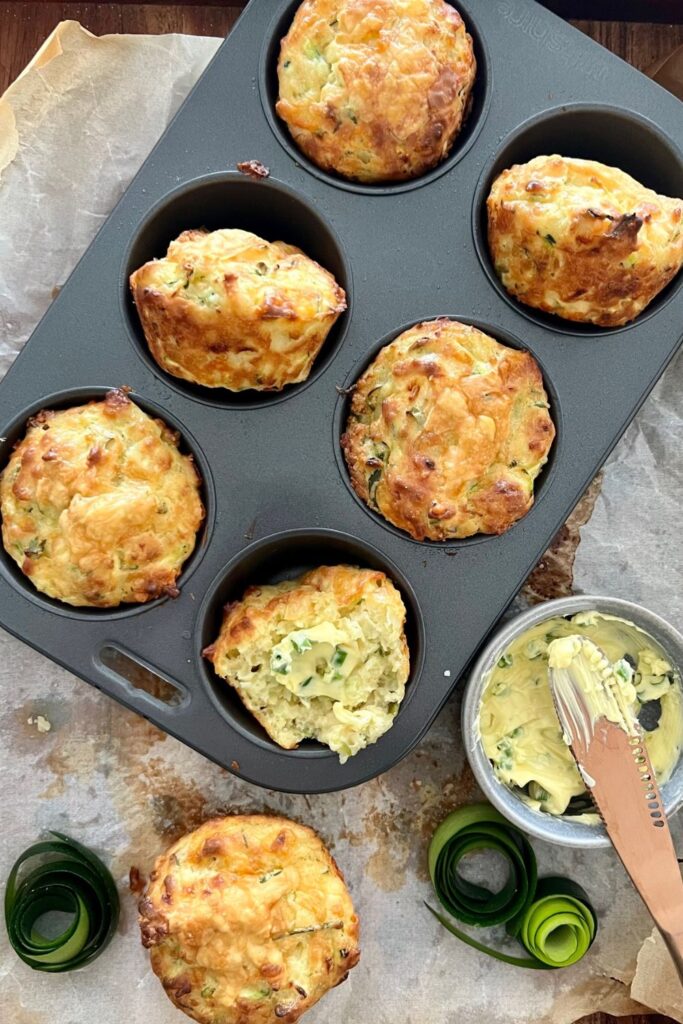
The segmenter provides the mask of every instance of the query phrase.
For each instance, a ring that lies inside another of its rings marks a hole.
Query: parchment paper
[[[123,910],[120,931],[109,950],[85,971],[59,976],[35,974],[17,960],[0,935],[1,1018],[13,1024],[169,1024],[186,1019],[169,1004],[138,941],[134,904],[124,888],[131,863],[145,871],[168,842],[217,811],[270,809],[312,824],[330,844],[349,882],[362,922],[362,961],[346,983],[331,993],[306,1018],[312,1024],[333,1020],[354,1024],[531,1024],[566,1024],[600,1008],[616,1014],[660,1010],[683,1022],[683,997],[658,938],[650,938],[651,922],[611,851],[578,853],[535,843],[542,871],[566,872],[584,883],[600,915],[600,937],[582,964],[563,972],[526,972],[497,963],[458,943],[434,922],[421,902],[431,895],[425,867],[426,846],[434,827],[452,807],[478,796],[458,739],[458,698],[452,700],[419,748],[393,771],[351,792],[313,797],[278,795],[242,783],[4,633],[0,633],[1,737],[0,878],[4,880],[16,855],[45,828],[61,829],[101,851],[121,887]],[[0,102],[0,368],[5,370],[217,46],[217,40],[178,36],[93,38],[74,22],[65,22],[42,49],[38,59]],[[524,592],[529,600],[544,599],[571,589],[571,566],[580,526],[597,497],[594,515],[582,529],[573,586],[636,598],[678,623],[682,610],[680,524],[683,358],[667,374],[606,467],[601,495],[596,486]],[[683,851],[683,815],[672,828]]]

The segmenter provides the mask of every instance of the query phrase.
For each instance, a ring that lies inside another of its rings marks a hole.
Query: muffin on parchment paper
[[[658,195],[621,170],[593,161],[552,155],[539,157],[503,171],[494,182],[487,201],[489,246],[496,273],[509,293],[527,305],[570,320],[617,328],[633,320],[678,273],[683,263],[683,200]]]
[[[448,154],[466,118],[476,70],[472,41],[457,10],[444,0],[303,0],[283,41],[278,62],[279,96],[276,108],[299,148],[321,168],[359,182],[380,183],[414,178],[441,162]]]
[[[330,330],[346,306],[346,295],[332,275],[298,249],[281,241],[269,242],[252,233],[237,229],[209,230],[187,230],[170,243],[165,258],[152,260],[131,274],[130,281],[133,297],[151,353],[160,367],[174,376],[207,387],[241,391],[247,389],[272,392],[306,379]]]
[[[39,591],[73,606],[113,607],[125,602],[145,602],[166,594],[174,597],[178,593],[176,581],[183,564],[195,547],[197,531],[204,517],[199,477],[192,458],[178,451],[178,435],[164,423],[147,415],[128,398],[127,389],[111,390],[104,399],[57,411],[44,411],[31,418],[0,477],[3,547]]]
[[[248,588],[242,599],[227,605],[218,638],[204,652],[218,674],[234,687],[244,704],[278,745],[291,750],[306,738],[319,740],[338,754],[342,763],[389,730],[401,703],[409,673],[409,653],[404,630],[406,611],[400,592],[383,572],[344,565],[319,567],[292,581]]]
[[[555,433],[541,372],[532,354],[503,345],[476,328],[445,318],[413,325],[381,350],[353,388],[349,416],[341,442],[353,487],[367,505],[417,540],[450,540],[480,533],[501,534],[527,513],[533,503],[534,481],[547,459]]]
[[[267,1024],[278,1020],[292,1024],[330,989],[343,981],[359,959],[359,925],[343,875],[315,831],[285,818],[260,815],[238,815],[210,820],[176,842],[158,859],[139,905],[142,942],[150,950],[151,964],[173,1004],[201,1024]]]

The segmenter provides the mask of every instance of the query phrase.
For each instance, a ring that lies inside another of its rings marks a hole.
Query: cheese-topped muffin
[[[165,258],[150,261],[130,275],[130,285],[148,346],[157,363],[172,375],[203,386],[238,391],[247,389],[274,391],[306,379],[330,330],[346,306],[346,295],[331,274],[297,248],[280,241],[269,242],[252,233],[234,228],[214,231],[188,230],[170,243]]]
[[[271,585],[249,587],[242,599],[227,606],[218,639],[203,652],[219,675],[234,687],[245,705],[276,743],[286,749],[296,748],[303,739],[315,739],[337,752],[342,763],[385,733],[391,726],[403,698],[409,673],[409,654],[404,629],[406,610],[399,591],[382,572],[342,565],[315,569],[294,580]]]
[[[442,161],[449,152],[465,118],[476,71],[472,41],[458,12],[444,0],[303,0],[283,41],[278,64],[279,96],[276,108],[300,149],[321,168],[361,182],[399,181],[416,177]]]
[[[368,506],[417,540],[448,540],[480,533],[501,534],[529,510],[533,502],[534,480],[546,461],[555,433],[540,369],[530,353],[505,346],[474,327],[444,318],[415,325],[382,349],[354,387],[346,429],[341,441],[353,488]]]
[[[343,981],[359,959],[359,925],[343,876],[320,838],[310,829],[285,818],[260,815],[236,815],[210,820],[172,845],[158,860],[139,904],[142,943],[150,950],[151,965],[175,1006],[202,1024],[269,1024],[277,1019],[292,1024],[330,989]]]
[[[199,477],[192,459],[178,450],[178,435],[159,419],[154,419],[138,408],[123,389],[109,392],[104,399],[58,411],[44,411],[29,420],[24,438],[17,444],[0,478],[3,547],[39,591],[73,606],[113,607],[125,602],[145,602],[163,595],[177,596],[176,581],[183,564],[195,547],[196,534],[204,516]]]
[[[487,201],[489,246],[496,273],[509,293],[527,305],[570,320],[617,328],[633,320],[678,273],[683,263],[683,200],[659,195],[619,169],[592,161],[554,155],[539,157],[503,171],[494,182]]]

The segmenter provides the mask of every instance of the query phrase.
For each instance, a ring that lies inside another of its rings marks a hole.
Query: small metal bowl
[[[482,746],[479,730],[479,714],[482,696],[488,675],[511,642],[531,627],[557,615],[566,616],[589,610],[607,613],[631,621],[659,642],[679,672],[683,674],[683,636],[661,617],[634,602],[603,596],[580,595],[550,601],[522,613],[504,625],[492,638],[482,652],[472,670],[463,703],[462,716],[462,732],[467,757],[479,785],[488,799],[509,820],[525,832],[550,843],[579,848],[596,848],[608,846],[610,842],[602,822],[594,824],[574,820],[569,816],[556,816],[530,808],[513,791],[498,780]],[[683,756],[661,791],[667,817],[673,815],[683,803]]]

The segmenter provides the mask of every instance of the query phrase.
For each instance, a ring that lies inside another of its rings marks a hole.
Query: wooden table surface
[[[60,20],[76,19],[95,34],[124,32],[153,34],[175,32],[205,35],[224,36],[229,32],[240,13],[242,7],[229,5],[158,5],[57,2],[47,0],[43,2],[0,2],[0,94],[26,64],[44,39]],[[679,45],[683,45],[683,24],[674,25],[621,22],[575,21],[577,27],[638,68],[643,69],[666,56]],[[656,1016],[619,1018],[620,1024],[668,1024],[669,1018]],[[617,1019],[603,1014],[595,1014],[582,1020],[581,1024],[604,1024]]]
[[[60,20],[71,18],[79,21],[95,34],[122,32],[147,33],[183,32],[193,34],[222,36],[227,34],[239,15],[242,6],[222,5],[147,5],[137,4],[53,2],[0,2],[0,94],[25,65],[46,36]],[[683,24],[674,25],[620,22],[576,21],[576,26],[640,69],[644,69],[683,43]]]

